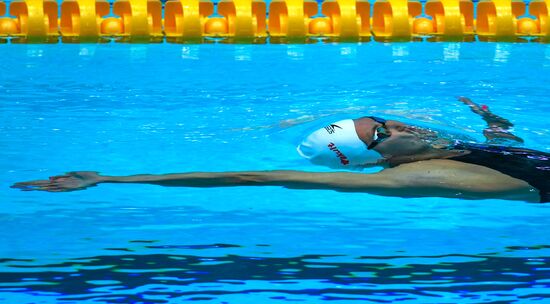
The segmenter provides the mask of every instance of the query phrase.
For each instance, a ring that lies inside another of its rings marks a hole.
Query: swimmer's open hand
[[[60,192],[66,192],[86,189],[86,188],[95,186],[101,181],[101,177],[97,172],[91,171],[76,171],[74,172],[69,172],[64,175],[54,176],[51,177],[47,180],[39,180],[24,182],[18,182],[11,186],[11,188],[15,188],[24,191],[37,191]]]

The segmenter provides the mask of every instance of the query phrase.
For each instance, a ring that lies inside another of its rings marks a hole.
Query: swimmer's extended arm
[[[403,165],[374,174],[342,172],[268,171],[218,172],[201,172],[174,174],[154,175],[149,174],[128,176],[101,176],[94,172],[70,172],[65,175],[52,177],[48,180],[42,180],[17,183],[11,187],[26,190],[36,190],[54,192],[64,192],[84,189],[102,183],[126,183],[149,184],[174,187],[218,187],[241,186],[280,186],[292,189],[322,189],[346,192],[359,192],[370,193],[384,196],[405,197],[457,197],[469,199],[494,198],[525,199],[517,193],[527,191],[524,184],[488,177],[485,172],[481,172],[465,170],[454,170],[450,164],[440,162],[450,162],[445,160],[432,160]]]
[[[347,191],[361,191],[365,192],[369,189],[389,188],[388,182],[370,175],[355,173],[325,173],[283,170],[276,171],[251,171],[229,172],[198,172],[167,174],[156,175],[152,174],[147,174],[124,176],[104,176],[92,171],[83,171],[69,172],[64,175],[54,176],[46,180],[40,180],[16,183],[11,187],[27,191],[33,190],[55,192],[65,192],[85,189],[103,183],[150,184],[171,187],[202,187],[257,186],[281,186],[296,189],[329,189]]]

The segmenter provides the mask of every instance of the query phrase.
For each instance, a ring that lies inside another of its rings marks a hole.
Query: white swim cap
[[[341,168],[352,169],[368,165],[374,165],[383,158],[379,153],[373,150],[368,150],[366,144],[359,138],[355,129],[355,125],[352,119],[348,119],[333,123],[312,133],[306,138],[302,142],[297,148],[298,153],[303,157],[308,159],[314,164],[327,166],[331,168]]]

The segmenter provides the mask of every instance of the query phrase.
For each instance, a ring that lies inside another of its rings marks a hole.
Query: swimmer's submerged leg
[[[93,172],[70,172],[64,175],[51,177],[50,179],[16,183],[12,187],[27,191],[32,190],[55,192],[64,192],[84,189],[103,183],[126,183],[149,184],[172,187],[199,187],[204,188],[215,187],[254,186],[280,186],[291,189],[317,189],[332,190],[344,192],[360,192],[393,197],[445,197],[469,199],[499,198],[521,200],[531,200],[528,187],[523,183],[503,178],[499,176],[489,176],[494,172],[477,169],[467,169],[453,168],[454,164],[461,163],[444,160],[432,160],[402,165],[373,174],[368,174],[345,172],[313,172],[282,170],[272,171],[214,172],[197,172],[174,174],[153,175],[149,174],[126,176],[103,176]]]
[[[501,139],[515,141],[521,143],[525,142],[523,139],[515,135],[511,132],[511,128],[515,125],[508,120],[491,112],[488,106],[484,105],[479,105],[475,103],[467,97],[458,97],[458,100],[469,106],[472,111],[473,112],[481,116],[486,122],[488,127],[484,129],[483,133],[486,138],[489,142]]]

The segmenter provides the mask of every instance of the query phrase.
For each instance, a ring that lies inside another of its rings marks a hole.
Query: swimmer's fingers
[[[40,188],[45,187],[51,183],[51,181],[49,180],[34,180],[36,181],[18,182],[16,183],[11,186],[11,188],[23,190],[21,191],[27,191],[40,190]]]
[[[463,96],[458,96],[457,99],[470,107],[473,112],[477,114],[483,115],[484,112],[482,108],[477,104],[472,101],[472,100],[468,98]]]
[[[18,182],[11,186],[11,188],[19,189],[23,191],[36,191],[59,192],[65,192],[79,190],[84,189],[90,186],[94,185],[94,183],[87,183],[83,182],[81,177],[76,174],[69,173],[65,175],[53,176],[46,180],[39,180],[24,182]]]
[[[39,191],[56,192],[71,191],[70,189],[64,188],[58,184],[57,183],[53,183],[49,181],[35,181],[31,182],[23,182],[17,183],[11,186],[11,188],[18,189],[22,191]]]
[[[470,101],[472,100],[468,98],[463,96],[458,96],[457,99],[465,104],[469,105],[478,106],[472,101]]]

